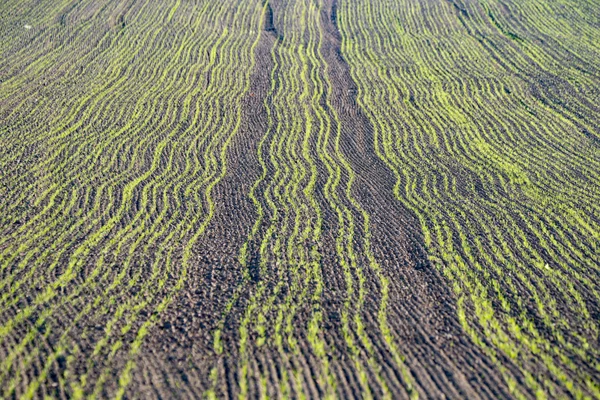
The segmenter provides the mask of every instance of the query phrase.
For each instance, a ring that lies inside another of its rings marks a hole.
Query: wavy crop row
[[[458,302],[458,318],[473,342],[490,356],[515,398],[598,397],[600,393],[597,335],[600,328],[597,318],[598,286],[600,223],[598,208],[599,178],[598,113],[586,91],[598,85],[600,77],[590,57],[598,57],[597,30],[588,16],[574,12],[558,17],[554,5],[536,1],[516,2],[502,1],[417,3],[381,1],[340,2],[338,14],[343,40],[342,53],[347,59],[358,88],[358,103],[371,122],[377,154],[396,175],[395,196],[419,218],[431,259],[452,286]],[[555,47],[547,38],[568,35],[568,41]],[[566,43],[578,41],[577,46],[569,47]]]
[[[192,4],[145,2],[82,2],[66,7],[58,2],[32,9],[24,20],[48,38],[43,46],[41,33],[31,44],[37,51],[11,51],[11,65],[23,65],[26,72],[3,79],[2,91],[11,107],[1,109],[8,123],[2,128],[3,164],[8,172],[3,178],[1,258],[0,341],[3,353],[0,377],[3,396],[67,395],[72,397],[123,396],[132,378],[137,353],[150,329],[184,284],[196,243],[214,215],[213,189],[227,173],[227,150],[242,121],[241,99],[247,94],[265,8],[261,2],[250,1],[238,6],[222,1],[217,7],[208,2]],[[46,86],[34,104],[26,104],[40,85]]]
[[[271,51],[273,66],[270,90],[265,100],[268,128],[259,144],[257,156],[263,172],[252,186],[249,196],[256,208],[258,217],[246,242],[241,248],[239,260],[246,270],[244,282],[229,305],[218,330],[214,334],[217,354],[234,351],[238,354],[238,389],[240,398],[259,396],[288,397],[325,397],[350,396],[357,389],[365,399],[375,396],[391,397],[395,390],[405,390],[414,395],[412,379],[387,323],[387,281],[371,251],[369,216],[350,191],[356,175],[340,149],[341,123],[331,104],[332,86],[328,74],[328,66],[322,52],[323,31],[322,6],[313,2],[286,1],[273,4],[276,41]],[[343,283],[336,295],[341,300],[340,327],[324,329],[327,309],[323,306],[324,285],[326,256],[325,213],[332,220],[326,233],[334,236],[335,256],[331,272],[339,275]],[[378,332],[365,331],[364,304],[368,295],[380,298],[377,320]],[[243,305],[237,335],[227,337],[222,331],[237,301]],[[391,353],[398,376],[382,376],[380,361]],[[372,270],[378,281],[379,293],[368,293],[365,270]],[[226,379],[214,369],[214,386],[208,395],[216,396]],[[238,296],[249,290],[248,301],[241,301]],[[349,360],[341,360],[336,355],[348,354]],[[233,337],[238,343],[228,343]]]

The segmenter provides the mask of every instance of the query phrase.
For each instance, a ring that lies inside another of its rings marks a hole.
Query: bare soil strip
[[[350,75],[349,68],[341,53],[341,37],[336,25],[336,13],[337,1],[333,0],[324,7],[322,19],[327,33],[324,49],[334,89],[333,104],[340,117],[343,134],[344,151],[357,174],[354,190],[358,199],[372,216],[373,238],[373,250],[393,285],[390,294],[391,311],[389,317],[393,324],[410,367],[419,385],[419,393],[426,398],[435,398],[443,396],[468,398],[506,396],[508,391],[498,372],[486,355],[473,344],[461,327],[456,316],[455,300],[445,280],[429,262],[418,221],[411,211],[403,207],[392,195],[396,180],[376,154],[373,145],[373,128],[358,106],[356,99],[357,88]]]

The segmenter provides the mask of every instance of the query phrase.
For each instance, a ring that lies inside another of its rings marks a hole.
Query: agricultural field
[[[189,398],[600,399],[600,0],[3,0],[0,4],[0,399],[152,399]]]

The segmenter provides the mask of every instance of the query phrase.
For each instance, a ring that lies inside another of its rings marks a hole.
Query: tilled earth
[[[7,1],[0,6],[0,269],[0,398],[490,398],[600,398],[600,279],[600,115],[597,105],[600,83],[600,4],[559,2],[330,0],[119,1]]]

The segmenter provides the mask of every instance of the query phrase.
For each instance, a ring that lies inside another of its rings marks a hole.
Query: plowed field
[[[599,0],[3,0],[0,5],[0,399],[126,398],[131,399],[203,398],[600,399],[600,4]]]

